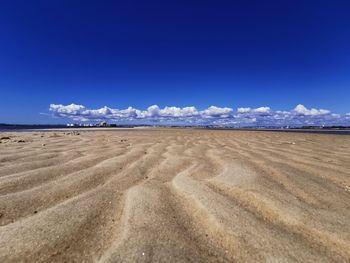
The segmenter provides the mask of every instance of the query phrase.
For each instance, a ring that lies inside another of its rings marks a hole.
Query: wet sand
[[[2,138],[0,145],[0,262],[350,262],[350,136],[294,133],[198,130],[186,129],[160,129],[150,132],[146,130],[117,132],[112,131],[76,132],[6,132],[0,134]]]

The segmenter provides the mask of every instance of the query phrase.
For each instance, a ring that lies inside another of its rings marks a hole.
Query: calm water
[[[350,135],[350,131],[349,129],[343,130],[331,130],[311,129],[304,129],[306,130],[300,129],[254,129],[250,128],[244,129],[245,128],[236,129],[222,128],[217,130],[229,130],[250,131],[254,131],[281,132],[301,133],[307,133],[322,134],[341,135]],[[212,130],[216,130],[214,127]]]
[[[98,130],[99,131],[114,131],[118,132],[135,131],[157,131],[155,130],[144,129],[138,128],[132,129],[132,127],[100,127],[102,128],[96,127],[73,127],[71,128],[64,125],[9,125],[0,125],[0,132],[75,132],[90,132]],[[96,130],[91,130],[91,128],[93,128]]]
[[[350,135],[350,130],[295,130],[289,129],[291,130],[271,130],[269,131],[276,132],[286,132],[303,133],[308,133],[325,134],[342,135]]]
[[[87,130],[81,129],[68,129],[62,128],[64,129],[49,129],[51,130],[45,129],[0,129],[0,132],[41,132],[39,133],[46,132],[80,132],[78,133],[85,132],[97,132],[95,131],[101,132],[105,131],[112,132],[155,132],[159,130],[143,129],[133,129],[135,130],[129,129],[122,129],[124,128],[116,129],[105,129],[97,130],[99,129],[94,130],[90,130],[86,129]]]

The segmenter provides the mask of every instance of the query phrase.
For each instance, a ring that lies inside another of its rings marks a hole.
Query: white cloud
[[[60,112],[58,113],[69,114],[76,114],[85,109],[85,107],[81,105],[72,104],[64,106],[65,105],[60,104],[56,105],[57,104],[50,104],[50,110]]]
[[[315,108],[307,109],[304,105],[300,104],[294,108],[294,111],[299,114],[306,115],[314,115],[312,116],[318,115],[322,115],[329,114],[330,112],[329,110],[319,109],[313,109]]]
[[[249,108],[238,108],[237,111],[239,113],[247,113],[251,112],[251,108],[247,107]]]
[[[192,106],[190,107],[186,107],[182,108],[176,107],[165,107],[165,108],[160,110],[160,115],[164,117],[191,117],[196,116],[199,114],[196,108]]]
[[[158,106],[157,105],[153,105],[149,107],[148,108],[146,112],[145,111],[143,116],[152,117],[159,116],[160,110]]]
[[[237,111],[239,113],[267,113],[271,111],[270,107],[266,107],[252,108],[246,107],[248,108],[238,108]]]
[[[144,110],[129,107],[125,109],[116,109],[105,106],[98,109],[89,109],[82,105],[74,104],[67,105],[57,104],[51,104],[49,109],[55,117],[61,117],[71,119],[75,121],[85,121],[96,122],[102,120],[110,120],[111,122],[146,123],[150,123],[159,122],[173,124],[209,125],[230,126],[276,126],[274,127],[287,126],[320,125],[350,125],[350,113],[343,115],[337,114],[325,109],[317,109],[313,108],[309,109],[300,104],[290,111],[273,111],[270,107],[246,108],[238,108],[236,112],[232,108],[212,106],[200,111],[193,106],[185,107],[168,107],[161,108],[157,105],[153,105]]]
[[[231,108],[226,107],[222,108],[214,106],[210,106],[210,107],[202,111],[201,110],[201,115],[207,117],[211,117],[226,118],[230,116],[230,115],[233,111],[233,109]]]
[[[252,110],[254,111],[253,112],[261,113],[265,113],[270,112],[271,108],[270,110],[270,107],[260,107]]]

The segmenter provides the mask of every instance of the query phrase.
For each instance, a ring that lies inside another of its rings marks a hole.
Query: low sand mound
[[[94,131],[74,133],[62,132],[37,132],[3,133],[0,148],[0,262],[221,262],[350,262],[350,136],[268,132],[160,129],[132,131]]]

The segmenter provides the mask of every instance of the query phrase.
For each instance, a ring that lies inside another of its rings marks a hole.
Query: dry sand
[[[1,137],[11,137],[0,142],[0,262],[350,262],[350,136],[265,132],[194,130],[188,129],[161,129],[157,131],[146,130],[118,132],[112,131],[100,131],[73,133],[55,132],[34,132],[0,133]]]

